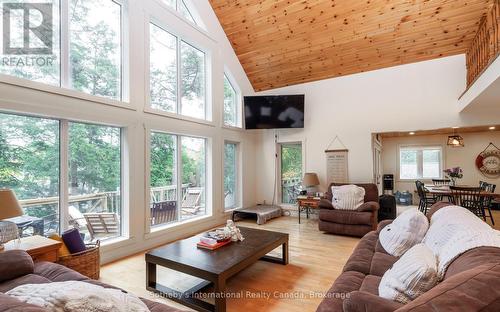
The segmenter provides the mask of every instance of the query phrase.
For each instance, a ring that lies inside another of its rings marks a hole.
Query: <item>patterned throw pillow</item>
[[[433,253],[428,247],[423,244],[417,244],[405,253],[383,276],[379,285],[379,296],[388,299],[396,301],[405,304],[415,299],[435,286],[438,282],[437,269],[437,262]]]
[[[415,208],[407,210],[401,214],[390,224],[384,227],[379,234],[379,240],[382,246],[386,251],[388,253],[394,256],[398,257],[402,255],[408,250],[415,245],[422,242],[428,229],[429,225],[427,217]]]
[[[364,203],[365,189],[361,187],[354,185],[344,185],[340,186],[332,186],[332,204],[335,209],[342,210],[355,210]]]

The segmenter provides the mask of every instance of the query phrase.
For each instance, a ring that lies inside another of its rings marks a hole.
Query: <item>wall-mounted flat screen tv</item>
[[[271,129],[294,128],[304,128],[304,109],[305,95],[281,95],[277,96],[244,96],[245,129]]]

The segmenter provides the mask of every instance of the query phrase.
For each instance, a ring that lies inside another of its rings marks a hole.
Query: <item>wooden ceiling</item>
[[[492,5],[494,0],[209,0],[255,90],[258,91],[350,74],[441,57],[465,53],[475,35],[481,18]]]

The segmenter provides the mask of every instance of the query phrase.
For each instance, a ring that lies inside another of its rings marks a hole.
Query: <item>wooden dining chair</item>
[[[449,186],[452,194],[454,204],[465,208],[469,210],[475,214],[479,217],[485,219],[483,208],[483,199],[481,195],[482,188],[478,187],[469,187]]]
[[[447,179],[432,179],[433,184],[436,186],[450,186],[451,182],[451,180]],[[439,201],[443,201],[446,197],[446,199],[448,202],[452,202],[452,196],[448,195],[440,195],[435,198]]]
[[[495,225],[494,220],[492,213],[491,208],[493,201],[493,197],[489,196],[484,196],[483,199],[483,204],[482,204],[484,220],[486,221],[486,218],[489,217],[491,221],[492,225]],[[480,181],[480,188],[485,192],[490,193],[494,193],[496,188],[496,184],[492,184],[482,181]],[[488,213],[488,215],[486,215],[486,210]]]
[[[416,186],[418,195],[420,199],[419,204],[419,210],[425,214],[427,213],[428,208],[437,202],[437,201],[435,197],[430,195],[426,192],[424,187],[424,183],[418,180],[416,181],[415,182]]]

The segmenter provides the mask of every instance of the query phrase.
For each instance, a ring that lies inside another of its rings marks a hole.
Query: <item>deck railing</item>
[[[497,58],[500,53],[500,0],[495,0],[492,8],[481,20],[478,31],[469,49],[466,54],[467,70],[467,85],[469,88],[491,63]]]

